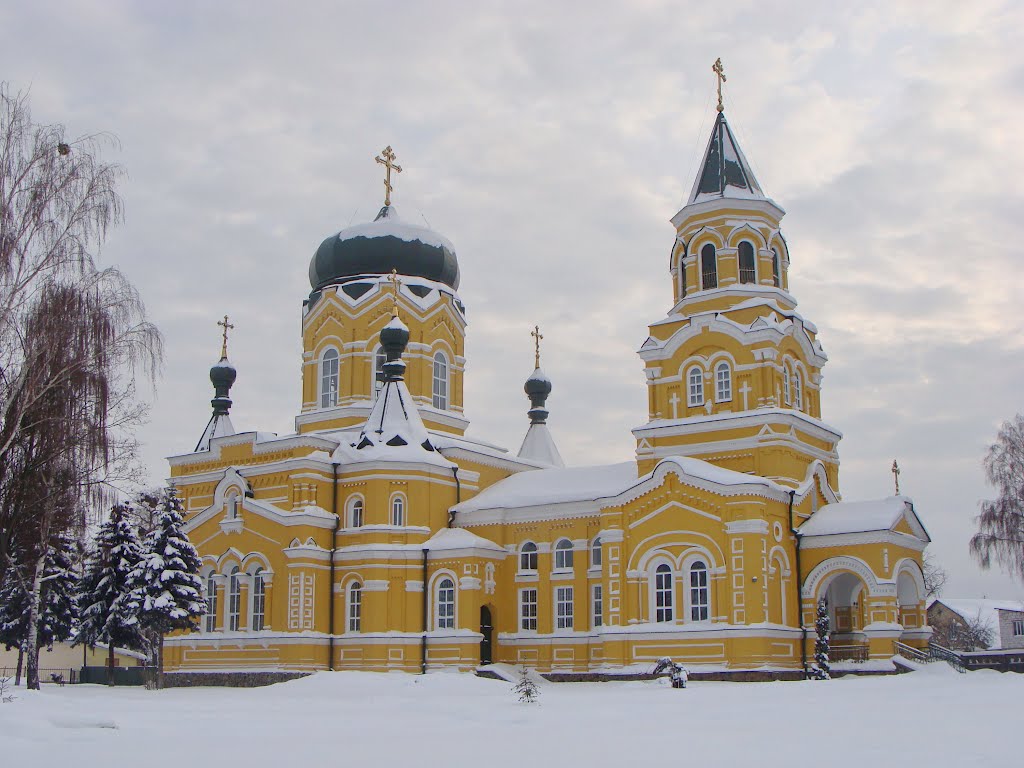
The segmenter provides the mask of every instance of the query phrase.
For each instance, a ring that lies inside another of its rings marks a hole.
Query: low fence
[[[971,652],[965,652],[960,655],[964,667],[968,670],[990,669],[1005,672],[1024,673],[1024,649],[1016,649],[1008,651]]]
[[[69,683],[73,684],[79,682],[79,670],[75,668],[40,668],[39,672],[40,684],[59,684],[61,685]],[[0,668],[0,677],[8,677],[14,679],[17,671],[16,667],[9,667],[5,666]],[[24,682],[27,671],[24,665],[21,672],[22,682]]]
[[[153,667],[134,666],[136,667],[113,667],[113,685],[118,686],[143,686],[155,679],[156,671]],[[108,684],[108,668],[104,666],[87,666],[81,668],[79,679],[80,683],[103,684]]]
[[[828,656],[830,662],[853,662],[860,663],[868,661],[869,657],[869,648],[865,645],[834,645],[829,647]]]

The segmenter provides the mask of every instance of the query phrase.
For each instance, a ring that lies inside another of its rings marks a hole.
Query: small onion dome
[[[231,402],[229,398],[229,392],[237,377],[237,371],[226,358],[223,358],[210,369],[210,378],[215,390],[214,407],[217,408],[217,401],[226,401],[226,405],[230,407]],[[224,413],[228,410],[225,408]]]
[[[401,358],[409,341],[410,335],[408,328],[398,316],[393,316],[380,333],[381,346],[385,354],[386,358],[382,368],[386,380],[394,380],[401,379],[404,373],[405,365]]]
[[[524,390],[531,402],[531,409],[527,412],[533,423],[542,423],[546,420],[548,413],[545,407],[546,400],[552,390],[552,383],[539,367],[527,380],[524,386]]]
[[[311,286],[315,293],[328,285],[344,283],[352,279],[369,275],[387,275],[394,270],[401,275],[423,278],[448,285],[457,291],[460,278],[454,247],[446,238],[426,227],[407,223],[400,219],[394,206],[384,206],[373,222],[347,228],[325,239],[318,248],[310,263],[309,276]]]

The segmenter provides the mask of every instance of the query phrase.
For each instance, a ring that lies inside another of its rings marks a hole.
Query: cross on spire
[[[717,111],[720,113],[724,111],[722,91],[722,83],[727,81],[720,56],[713,65],[712,69],[716,76],[717,82],[717,98],[718,96]]]
[[[898,465],[896,460],[894,459],[891,470],[893,474],[894,478],[895,486],[895,495],[900,495],[899,482],[899,475],[901,471]]]
[[[539,326],[535,326],[530,335],[534,338],[535,344],[535,368],[539,369],[540,359],[540,341],[544,338],[539,330]]]
[[[398,317],[399,309],[399,304],[398,300],[399,296],[399,290],[401,286],[401,281],[398,276],[397,269],[392,269],[391,274],[388,275],[387,280],[392,284],[393,292],[393,303],[392,314],[394,317]]]
[[[229,329],[234,329],[235,325],[228,323],[228,316],[225,314],[223,321],[218,321],[217,325],[223,327],[221,359],[227,359],[227,347],[228,333]]]
[[[375,158],[376,162],[385,166],[386,170],[385,187],[385,206],[391,205],[390,195],[393,190],[391,183],[391,173],[393,169],[397,173],[402,173],[402,168],[395,163],[396,155],[389,144],[383,151],[381,156]]]

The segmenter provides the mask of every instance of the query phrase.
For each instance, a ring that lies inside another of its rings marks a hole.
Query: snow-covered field
[[[659,683],[543,684],[538,704],[518,703],[508,683],[455,674],[436,674],[420,677],[402,674],[326,673],[261,689],[173,689],[160,692],[97,686],[45,687],[40,693],[17,690],[14,703],[0,704],[0,765],[15,767],[140,765],[149,767],[225,765],[303,767],[401,765],[449,768],[571,766],[831,766],[1021,766],[1024,762],[1019,742],[1024,676],[985,671],[959,675],[943,664],[933,664],[916,673],[895,677],[845,678],[827,682],[729,683],[693,682],[683,691]]]

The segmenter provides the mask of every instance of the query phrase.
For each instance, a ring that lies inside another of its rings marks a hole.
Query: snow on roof
[[[339,240],[353,239],[358,237],[375,238],[390,236],[408,242],[418,241],[431,246],[446,248],[454,253],[455,249],[453,244],[446,238],[426,227],[408,223],[400,217],[394,205],[388,207],[373,221],[351,226],[340,231],[337,236]]]
[[[542,381],[543,382],[551,383],[551,382],[547,375],[538,367],[537,367],[533,373],[529,376],[528,380]]]
[[[999,631],[999,610],[1024,611],[1024,604],[1020,601],[1007,600],[960,598],[937,598],[929,606],[940,603],[956,613],[966,621],[973,621],[978,620],[992,630],[993,641],[989,649],[1001,649],[1001,639]]]
[[[760,200],[767,200],[754,175],[727,122],[723,113],[719,112],[708,143],[700,170],[691,192],[687,205],[725,197]]]
[[[198,443],[194,452],[208,451],[210,447],[210,441],[215,438],[222,437],[231,436],[235,434],[235,430],[227,414],[214,414],[211,419]]]
[[[460,503],[453,508],[457,512],[468,512],[481,509],[512,508],[591,500],[617,494],[637,482],[636,462],[625,462],[618,464],[581,467],[542,469],[515,474],[490,486],[471,499]]]
[[[564,467],[564,463],[546,423],[531,423],[519,452],[519,457],[556,467]]]
[[[671,456],[662,460],[659,465],[666,463],[675,463],[685,475],[720,485],[726,486],[747,485],[758,485],[782,492],[786,490],[775,482],[759,476],[730,470],[693,457]]]
[[[804,536],[816,536],[886,530],[891,529],[903,515],[912,510],[912,501],[906,496],[893,496],[881,499],[855,502],[838,502],[825,505],[812,515],[800,528],[800,533]]]
[[[462,528],[444,528],[436,533],[421,546],[432,551],[468,549],[484,549],[501,552],[505,551],[503,547],[491,541]]]

